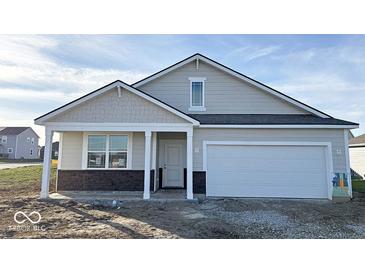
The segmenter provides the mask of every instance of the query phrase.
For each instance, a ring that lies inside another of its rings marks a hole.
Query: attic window
[[[206,110],[205,105],[205,97],[204,93],[205,89],[205,82],[206,78],[189,78],[190,82],[190,106],[189,110],[192,111],[204,111]]]

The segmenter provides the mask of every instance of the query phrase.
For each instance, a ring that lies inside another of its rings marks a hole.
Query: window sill
[[[195,107],[191,107],[190,106],[189,111],[206,111],[206,109],[207,108],[203,107],[193,106]]]

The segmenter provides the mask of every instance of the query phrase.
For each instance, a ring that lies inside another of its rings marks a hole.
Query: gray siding
[[[48,122],[86,122],[93,123],[97,122],[106,123],[110,122],[111,123],[186,123],[187,121],[147,100],[124,89],[122,89],[122,96],[118,97],[117,89],[112,89],[112,90],[83,103],[75,107],[48,120]]]
[[[243,81],[205,63],[200,60],[199,70],[196,69],[195,62],[192,62],[165,75],[139,87],[140,89],[186,113],[229,114],[307,114],[309,113],[293,105]],[[206,112],[191,112],[188,110],[190,106],[190,84],[189,77],[205,77],[205,102]]]
[[[7,141],[6,143],[0,143],[0,149],[0,153],[4,153],[8,154],[8,148],[12,148],[13,150],[13,152],[9,154],[8,158],[11,159],[15,159],[16,145],[16,136],[14,135],[4,135],[7,136]],[[0,142],[1,142],[1,139],[3,135],[0,135]]]
[[[39,139],[32,129],[29,128],[24,131],[17,136],[16,158],[32,159],[36,159],[39,158],[38,151],[38,143]],[[31,139],[34,138],[34,142],[32,145]],[[30,139],[28,143],[27,138],[31,138]]]
[[[293,141],[330,142],[332,143],[332,148],[333,166],[334,172],[346,172],[345,152],[344,141],[344,135],[343,130],[335,129],[194,129],[193,144],[194,148],[193,157],[193,166],[194,170],[203,170],[203,141]],[[336,152],[339,148],[340,154]]]
[[[0,143],[0,153],[8,153],[8,148],[12,148],[13,152],[9,154],[8,159],[22,159],[20,158],[28,159],[35,159],[39,158],[38,151],[38,145],[39,139],[33,130],[29,128],[17,135],[7,135],[7,143]],[[27,137],[31,138],[29,142],[27,142]],[[32,145],[31,139],[34,138],[34,142]],[[0,134],[0,142],[2,136]]]

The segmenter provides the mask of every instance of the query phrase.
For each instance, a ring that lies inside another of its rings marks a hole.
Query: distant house
[[[0,130],[0,158],[17,159],[35,159],[39,158],[39,152],[38,147],[39,137],[31,127],[5,127]]]
[[[364,134],[349,140],[349,147],[350,161],[351,169],[363,178],[365,178],[365,134]]]
[[[59,142],[57,141],[58,142],[53,142],[52,145],[52,159],[58,159],[59,147]],[[42,146],[40,149],[40,158],[43,159],[44,155],[44,148],[46,147]]]

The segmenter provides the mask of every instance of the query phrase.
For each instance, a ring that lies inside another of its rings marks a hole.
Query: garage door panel
[[[209,145],[207,148],[207,196],[214,196],[241,197],[277,197],[300,198],[327,198],[328,194],[328,189],[325,156],[325,147],[289,146],[252,146],[236,145],[232,146],[222,145]]]

